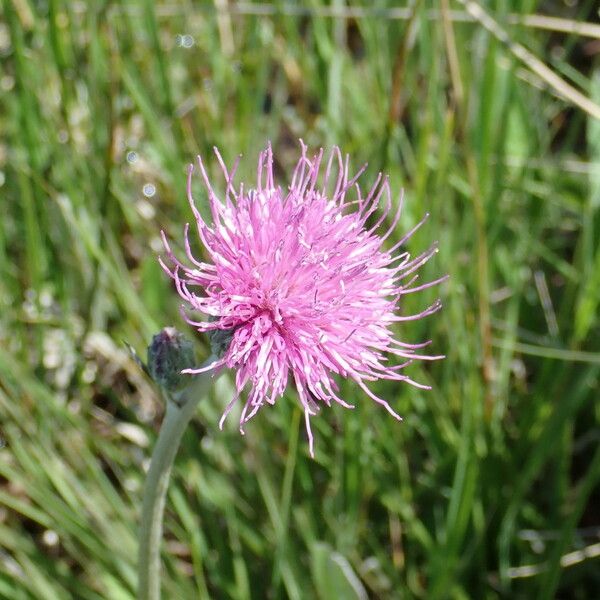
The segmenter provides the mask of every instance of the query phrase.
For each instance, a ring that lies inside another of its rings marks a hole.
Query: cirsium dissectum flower
[[[446,278],[415,286],[416,272],[437,250],[435,245],[415,258],[399,250],[426,218],[387,250],[384,243],[394,232],[400,217],[403,198],[393,213],[389,179],[380,174],[365,196],[356,182],[366,166],[351,178],[339,148],[334,147],[325,164],[322,150],[311,159],[302,141],[302,152],[287,190],[276,184],[273,172],[273,157],[270,145],[259,156],[256,188],[234,187],[233,179],[238,164],[229,172],[216,148],[215,153],[226,180],[223,200],[213,190],[200,156],[197,163],[207,189],[212,222],[207,224],[196,207],[191,192],[193,164],[188,170],[188,196],[201,241],[210,259],[206,262],[194,258],[189,246],[189,223],[185,228],[186,265],[174,256],[163,232],[163,239],[171,268],[162,263],[188,308],[208,316],[208,321],[198,321],[183,313],[187,322],[201,332],[218,332],[222,356],[203,371],[224,366],[234,369],[237,393],[225,409],[220,426],[246,386],[251,386],[240,416],[240,431],[265,403],[274,404],[293,379],[304,412],[311,456],[313,443],[309,417],[317,412],[320,403],[353,407],[340,398],[334,375],[352,378],[364,392],[400,421],[401,418],[386,401],[370,391],[367,382],[383,379],[402,381],[427,389],[399,371],[416,359],[429,360],[443,357],[423,355],[420,350],[430,343],[410,344],[394,338],[393,324],[418,319],[434,313],[442,306],[439,300],[418,314],[404,315],[398,313],[402,296],[430,287]],[[400,364],[388,365],[389,356],[400,358]],[[200,369],[189,369],[183,372],[200,373]],[[317,183],[324,166],[322,181]]]

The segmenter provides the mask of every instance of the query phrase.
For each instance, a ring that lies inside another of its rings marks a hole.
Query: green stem
[[[157,442],[153,452],[144,490],[139,546],[138,565],[138,600],[160,600],[160,547],[162,536],[164,507],[171,469],[184,432],[200,399],[205,395],[208,388],[216,376],[213,370],[195,377],[192,383],[182,391],[175,393],[164,392],[167,402],[166,414],[162,424]],[[208,365],[216,359],[212,355],[204,365]]]

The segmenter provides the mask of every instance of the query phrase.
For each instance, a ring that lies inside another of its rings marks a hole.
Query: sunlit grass
[[[406,419],[399,425],[348,382],[341,382],[344,398],[358,405],[355,411],[323,410],[315,420],[316,460],[310,458],[294,393],[253,420],[242,438],[232,420],[221,433],[216,423],[231,394],[231,382],[222,378],[186,434],[176,463],[166,514],[164,598],[360,597],[347,574],[351,569],[372,598],[516,598],[589,597],[600,585],[597,554],[600,463],[598,413],[600,354],[600,141],[600,123],[510,45],[519,43],[594,106],[600,104],[597,30],[577,23],[594,20],[594,2],[582,2],[567,11],[560,2],[485,2],[488,30],[467,11],[475,2],[417,2],[401,14],[392,3],[344,19],[345,2],[311,2],[298,14],[293,4],[177,3],[39,3],[5,0],[0,19],[0,438],[0,598],[130,599],[134,596],[136,540],[143,474],[162,414],[160,398],[126,351],[125,339],[141,352],[162,325],[182,326],[176,293],[156,262],[161,227],[175,240],[191,215],[185,199],[185,165],[217,144],[228,161],[243,152],[240,178],[251,181],[258,151],[271,139],[282,178],[297,157],[299,136],[313,147],[335,143],[369,166],[365,181],[385,169],[395,190],[405,189],[405,212],[398,236],[428,212],[432,216],[409,244],[415,254],[437,239],[441,251],[426,267],[423,278],[451,274],[445,285],[410,298],[405,310],[419,310],[441,295],[445,310],[427,320],[402,325],[400,335],[409,341],[432,338],[432,351],[447,354],[445,361],[410,368],[410,376],[434,386],[429,392],[383,382],[375,386]],[[197,336],[199,360],[206,355],[206,342]],[[574,565],[562,557],[580,549]],[[561,22],[539,20],[543,11]]]

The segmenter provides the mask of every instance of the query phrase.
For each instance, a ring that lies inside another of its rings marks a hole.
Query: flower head
[[[428,360],[442,357],[423,355],[420,350],[430,342],[410,344],[394,338],[393,324],[422,318],[440,309],[439,300],[417,315],[399,314],[402,296],[434,285],[445,278],[416,286],[417,271],[438,249],[434,246],[414,258],[400,248],[426,218],[394,244],[386,243],[398,224],[403,198],[394,212],[388,179],[381,174],[365,196],[356,182],[366,167],[351,178],[347,161],[336,146],[325,162],[322,150],[310,159],[302,142],[302,152],[287,190],[276,184],[273,171],[273,154],[270,146],[259,156],[256,187],[247,190],[233,185],[236,166],[229,172],[216,148],[215,153],[225,177],[225,196],[220,199],[211,185],[200,156],[197,163],[207,189],[212,222],[207,224],[197,209],[191,194],[192,164],[188,172],[188,196],[200,238],[209,258],[205,263],[191,255],[188,224],[185,228],[186,264],[175,257],[163,233],[163,239],[171,267],[160,261],[173,279],[186,307],[209,318],[201,321],[183,313],[187,322],[201,332],[209,332],[221,355],[210,367],[226,366],[235,370],[236,394],[224,411],[220,426],[244,389],[250,387],[240,417],[240,431],[265,403],[274,404],[293,380],[304,412],[311,456],[314,450],[309,418],[324,404],[336,403],[352,409],[338,394],[335,374],[353,379],[364,392],[400,421],[392,407],[369,389],[367,382],[382,379],[403,381],[425,389],[400,371],[415,359]],[[400,364],[388,364],[391,357]]]

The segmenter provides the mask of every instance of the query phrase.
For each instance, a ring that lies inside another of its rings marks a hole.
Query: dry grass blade
[[[543,62],[521,44],[512,40],[507,31],[475,2],[468,0],[457,0],[467,11],[475,19],[493,35],[497,40],[506,45],[510,52],[523,63],[549,86],[553,89],[555,93],[567,101],[580,108],[594,118],[600,119],[600,106],[559,76]]]

